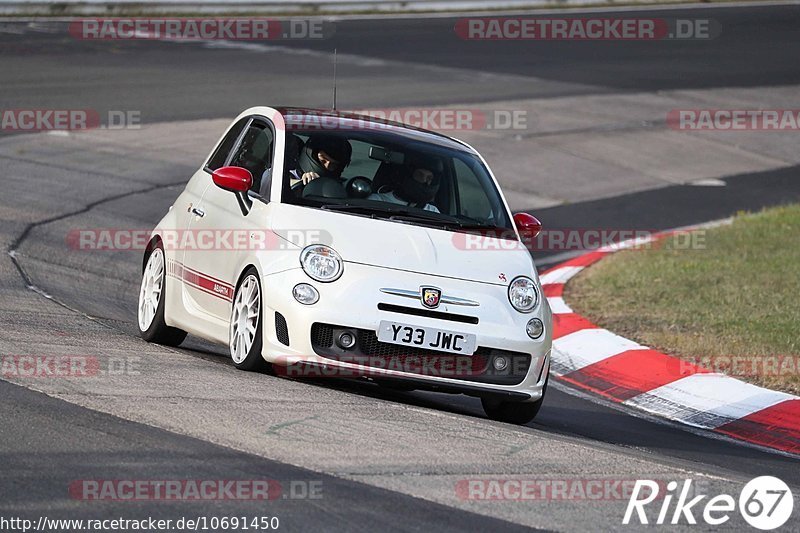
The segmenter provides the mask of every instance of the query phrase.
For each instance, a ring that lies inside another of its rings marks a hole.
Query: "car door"
[[[269,198],[269,188],[275,142],[274,126],[268,120],[258,117],[249,117],[245,123],[236,141],[224,161],[216,168],[208,167],[208,181],[212,180],[210,173],[222,166],[235,166],[247,169],[253,177],[253,183],[248,195],[234,193],[212,184],[205,191],[191,221],[189,241],[195,245],[185,247],[183,263],[186,274],[184,278],[185,298],[193,308],[196,316],[207,323],[207,333],[221,341],[227,341],[227,330],[235,288],[240,269],[246,258],[253,250],[251,243],[263,238],[266,225],[264,220],[256,220],[257,216],[253,212],[253,202],[266,202]]]

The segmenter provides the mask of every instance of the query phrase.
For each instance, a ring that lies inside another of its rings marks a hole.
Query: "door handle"
[[[205,216],[205,212],[198,208],[194,207],[190,209],[192,213],[199,217],[203,217]]]

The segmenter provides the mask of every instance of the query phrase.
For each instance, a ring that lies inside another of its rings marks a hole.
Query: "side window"
[[[230,153],[239,137],[243,129],[250,119],[248,118],[243,118],[232,127],[225,136],[208,162],[207,167],[213,171],[218,169],[224,166]]]
[[[274,146],[274,135],[272,130],[265,122],[258,120],[253,120],[247,127],[241,142],[232,155],[229,165],[248,169],[253,177],[253,183],[251,190],[269,199],[269,185],[271,181]]]
[[[481,184],[479,179],[469,166],[459,159],[454,158],[454,166],[457,179],[458,191],[460,202],[461,215],[484,220],[492,217],[493,210],[488,197]]]

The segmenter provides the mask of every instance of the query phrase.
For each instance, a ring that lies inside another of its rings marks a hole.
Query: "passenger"
[[[412,169],[411,175],[399,182],[392,191],[378,192],[371,194],[368,199],[420,208],[429,211],[440,213],[439,209],[431,203],[435,197],[440,185],[440,179],[433,169],[437,167],[435,161],[420,160],[412,161],[410,165]]]

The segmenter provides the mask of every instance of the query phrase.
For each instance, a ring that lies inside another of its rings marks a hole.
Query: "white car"
[[[547,387],[553,319],[532,259],[520,236],[537,234],[542,225],[524,212],[512,215],[496,181],[482,157],[468,145],[444,135],[363,116],[311,110],[256,107],[244,111],[228,129],[153,232],[144,255],[137,321],[144,340],[177,346],[188,333],[228,346],[235,367],[246,370],[273,370],[291,376],[325,376],[366,378],[385,386],[465,394],[479,397],[489,418],[524,424],[537,415]]]

